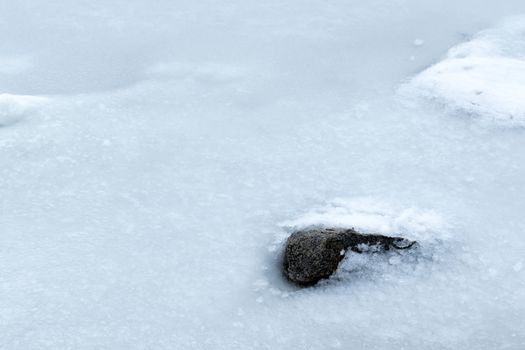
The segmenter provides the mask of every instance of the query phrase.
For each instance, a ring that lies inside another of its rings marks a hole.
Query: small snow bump
[[[25,95],[0,94],[0,126],[6,126],[14,124],[20,121],[36,111],[47,99],[42,97]]]
[[[419,39],[415,39],[413,42],[413,45],[417,47],[419,47],[423,45],[424,44],[424,40],[417,38]]]

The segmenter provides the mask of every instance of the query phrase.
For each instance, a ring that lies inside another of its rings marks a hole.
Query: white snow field
[[[262,1],[104,0],[0,0],[0,350],[61,349],[230,349],[525,349],[525,174],[524,1],[317,0]],[[293,229],[311,225],[334,225],[415,238],[421,243],[417,251],[379,256],[349,253],[332,279],[302,290],[283,281],[279,268],[282,242]]]

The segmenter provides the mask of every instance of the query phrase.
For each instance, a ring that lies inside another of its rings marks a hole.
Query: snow
[[[36,112],[41,105],[47,100],[42,97],[34,96],[16,95],[8,94],[4,94],[0,94],[0,127],[16,123],[31,114]]]
[[[459,110],[461,115],[473,115],[480,118],[506,127],[525,126],[525,23],[523,18],[516,18],[495,28],[483,31],[472,40],[450,49],[445,59],[425,70],[411,80],[406,93],[413,93],[434,100],[450,109]]]
[[[442,1],[434,4],[414,0],[320,1],[144,1],[68,1],[3,0],[0,9],[0,349],[391,349],[522,349],[525,339],[524,217],[525,163],[520,74],[523,55],[522,17],[507,19],[525,12],[523,1]],[[283,240],[296,227],[334,224],[419,239],[418,251],[381,255],[348,253],[334,278],[312,288],[300,289],[285,283],[278,268]],[[476,69],[461,71],[455,63],[460,50]],[[443,78],[436,78],[435,67],[443,66]],[[467,82],[484,94],[471,94]],[[511,68],[513,72],[506,80],[500,76]]]
[[[413,43],[415,47],[416,46],[422,46],[424,44],[424,40],[420,39],[415,39]]]
[[[398,233],[411,240],[424,241],[439,239],[446,239],[450,234],[447,229],[444,219],[437,213],[433,211],[412,207],[402,208],[399,204],[394,205],[382,200],[366,198],[335,199],[327,205],[305,214],[296,219],[284,221],[281,226],[290,231],[307,228],[312,226],[353,228],[364,233],[376,233],[390,235],[394,233]]]

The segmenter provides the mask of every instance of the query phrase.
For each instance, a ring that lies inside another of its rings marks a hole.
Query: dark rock
[[[322,279],[327,278],[334,273],[348,249],[359,253],[366,251],[380,252],[392,249],[406,249],[412,247],[416,242],[410,241],[400,237],[391,237],[373,234],[362,234],[352,229],[308,229],[294,232],[287,240],[284,255],[283,267],[284,275],[291,281],[300,285],[313,285]]]

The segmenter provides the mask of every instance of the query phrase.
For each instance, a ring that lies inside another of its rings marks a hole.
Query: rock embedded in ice
[[[391,248],[404,249],[412,247],[416,242],[407,240],[403,238],[369,234],[361,234],[352,229],[307,229],[294,232],[287,240],[284,253],[283,268],[284,275],[291,281],[299,285],[312,285],[323,279],[330,277],[335,271],[348,250],[360,253],[367,251],[376,252],[385,251]]]

